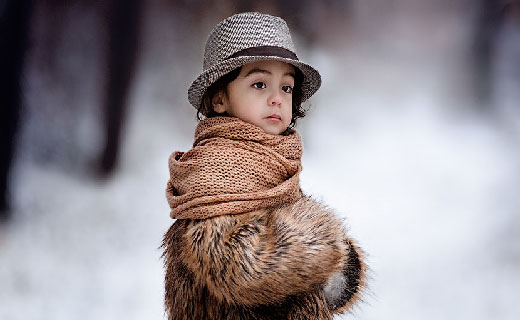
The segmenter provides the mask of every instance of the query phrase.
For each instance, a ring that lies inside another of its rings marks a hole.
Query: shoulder
[[[308,236],[313,236],[317,239],[328,238],[330,239],[335,238],[338,243],[342,242],[342,238],[344,233],[343,221],[335,213],[332,209],[321,202],[308,196],[303,196],[296,201],[276,208],[270,213],[269,218],[268,225],[274,226],[275,232],[292,230],[300,234]],[[343,247],[342,243],[337,245]]]
[[[338,219],[333,209],[318,200],[311,197],[307,195],[303,195],[298,199],[291,203],[287,203],[277,207],[273,211],[274,213],[279,214],[285,214],[292,217],[297,221],[304,221],[310,219],[314,220],[327,219]]]

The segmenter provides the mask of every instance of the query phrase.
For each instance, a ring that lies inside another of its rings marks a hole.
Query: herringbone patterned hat
[[[248,63],[265,60],[272,60],[286,62],[296,67],[302,72],[304,77],[302,85],[302,102],[311,97],[319,88],[321,84],[321,77],[318,71],[309,65],[299,61],[291,38],[289,29],[285,21],[281,18],[256,12],[249,12],[234,15],[220,22],[211,32],[206,43],[204,55],[203,71],[193,82],[188,91],[188,100],[194,107],[198,108],[208,87],[224,75],[233,70]]]

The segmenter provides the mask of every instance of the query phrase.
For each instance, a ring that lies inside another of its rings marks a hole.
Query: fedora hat
[[[193,82],[188,91],[188,100],[195,108],[199,107],[207,89],[222,76],[246,64],[258,61],[271,60],[285,62],[299,69],[303,75],[303,81],[301,89],[302,95],[302,102],[311,97],[319,88],[321,84],[321,77],[318,71],[306,63],[299,61],[291,38],[289,29],[285,21],[281,18],[256,12],[248,12],[233,15],[217,24],[210,34],[206,43],[204,55],[203,71]]]

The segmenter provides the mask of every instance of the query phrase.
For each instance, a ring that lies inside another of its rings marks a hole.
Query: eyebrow
[[[246,77],[247,77],[252,74],[257,73],[269,74],[269,75],[273,74],[269,71],[264,69],[258,68],[254,68],[250,70],[243,76]],[[295,77],[295,73],[293,72],[288,72],[283,75],[285,76],[290,76],[294,78]]]

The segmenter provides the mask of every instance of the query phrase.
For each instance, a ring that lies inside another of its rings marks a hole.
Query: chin
[[[284,130],[272,128],[264,128],[264,131],[269,134],[276,135],[280,135],[283,131],[284,133]]]

